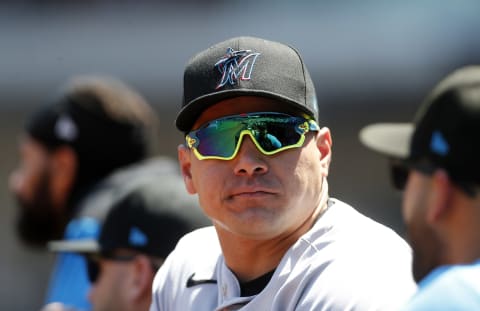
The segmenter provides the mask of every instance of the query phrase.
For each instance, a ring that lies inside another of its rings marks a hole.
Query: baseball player
[[[403,310],[457,310],[480,310],[480,147],[478,143],[480,136],[480,66],[468,66],[456,70],[441,81],[426,98],[420,107],[413,123],[389,123],[373,124],[362,129],[360,136],[363,143],[372,149],[388,156],[391,160],[393,177],[396,185],[399,189],[404,190],[402,211],[409,239],[413,249],[413,271],[415,279],[419,282],[419,290]]]
[[[187,64],[184,73],[184,101],[176,120],[176,127],[185,134],[185,143],[178,147],[178,156],[186,188],[189,193],[198,195],[200,206],[213,223],[212,227],[203,228],[183,237],[157,273],[153,287],[154,295],[150,311],[169,310],[195,311],[228,310],[394,310],[405,303],[416,288],[410,269],[411,251],[407,243],[393,231],[361,214],[347,204],[329,196],[327,179],[332,153],[332,140],[329,129],[321,125],[314,86],[304,62],[297,50],[284,44],[253,37],[236,37],[216,44],[194,56]]]
[[[185,193],[181,177],[177,171],[156,170],[159,165],[165,165],[164,160],[159,159],[139,166],[145,176],[122,189],[114,189],[109,193],[110,199],[107,200],[105,192],[90,204],[92,209],[108,209],[98,239],[89,239],[53,241],[48,244],[53,251],[80,253],[87,258],[87,271],[92,286],[88,294],[94,311],[135,311],[148,310],[151,302],[153,276],[181,236],[194,229],[210,223],[200,211],[194,198]],[[152,174],[152,170],[158,173]]]
[[[86,75],[73,77],[50,102],[39,107],[27,120],[20,144],[20,163],[10,176],[10,188],[18,202],[19,217],[17,223],[18,232],[21,238],[30,245],[44,247],[49,240],[62,238],[71,239],[97,237],[103,211],[89,211],[87,216],[84,203],[90,194],[96,191],[99,184],[118,169],[123,168],[143,160],[152,155],[157,128],[157,122],[153,109],[139,94],[121,81],[108,76]],[[51,276],[46,302],[60,302],[79,309],[89,310],[90,306],[85,295],[90,285],[86,277],[84,259],[76,254],[63,253],[58,256]]]

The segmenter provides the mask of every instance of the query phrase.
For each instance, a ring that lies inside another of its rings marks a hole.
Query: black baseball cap
[[[52,241],[48,244],[50,251],[61,252],[74,252],[86,255],[99,254],[110,254],[117,249],[128,249],[159,258],[165,258],[174,248],[178,240],[185,234],[193,230],[210,224],[209,220],[201,212],[194,197],[184,193],[183,187],[179,187],[179,183],[172,181],[173,176],[165,175],[163,181],[151,182],[139,184],[114,203],[104,219],[98,239],[87,239]]]
[[[370,125],[360,130],[360,140],[366,146],[393,159],[401,160],[406,164],[413,164],[421,162],[426,162],[437,168],[442,168],[446,170],[453,181],[467,183],[480,184],[480,88],[480,66],[468,66],[456,70],[441,81],[437,85],[422,103],[412,123],[383,123]]]
[[[176,117],[176,125],[179,130],[187,133],[191,129],[195,121],[204,110],[219,101],[238,96],[258,96],[276,99],[280,103],[288,105],[309,115],[318,121],[318,111],[317,100],[313,82],[301,56],[295,48],[284,44],[253,37],[235,37],[214,45],[196,55],[187,63],[184,73],[184,90],[182,108]]]
[[[69,146],[75,151],[78,162],[78,167],[75,187],[91,183],[103,178],[115,169],[131,164],[146,158],[152,154],[157,127],[157,120],[152,107],[148,103],[138,92],[123,82],[111,76],[91,74],[74,76],[65,83],[53,97],[38,107],[26,120],[25,127],[26,134],[47,148],[53,150],[62,146]]]

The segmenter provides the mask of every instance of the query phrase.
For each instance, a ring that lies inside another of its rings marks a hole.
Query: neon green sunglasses
[[[230,116],[225,117],[213,120],[203,125],[199,129],[189,132],[186,136],[186,141],[187,145],[194,153],[199,160],[211,159],[226,160],[232,160],[237,154],[244,136],[249,135],[259,151],[266,155],[272,155],[288,149],[301,147],[305,140],[305,134],[310,131],[318,131],[319,127],[314,120],[289,115],[284,113],[266,112],[248,113]]]

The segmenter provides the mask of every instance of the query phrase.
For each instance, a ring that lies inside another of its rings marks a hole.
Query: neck
[[[455,208],[450,212],[448,220],[444,221],[442,234],[447,243],[447,248],[448,252],[446,260],[448,264],[468,264],[480,259],[480,199],[472,200],[463,195],[456,196],[452,204]]]
[[[276,268],[285,254],[298,240],[303,235],[310,230],[318,218],[327,207],[328,193],[328,185],[325,178],[323,185],[320,200],[310,216],[292,232],[269,239],[264,240],[252,239],[239,236],[231,232],[220,226],[215,226],[218,234],[223,254],[227,265],[241,282],[250,281]]]

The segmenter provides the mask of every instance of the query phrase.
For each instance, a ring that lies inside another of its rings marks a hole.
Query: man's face
[[[88,298],[92,305],[94,311],[109,311],[148,310],[151,303],[152,285],[155,273],[158,268],[153,266],[152,259],[144,254],[133,253],[127,250],[120,250],[107,256],[93,257],[87,255],[87,267],[91,286],[88,294]]]
[[[20,142],[20,157],[19,166],[11,173],[9,182],[10,190],[14,195],[18,205],[17,230],[20,237],[27,243],[36,246],[44,246],[47,241],[60,238],[62,234],[65,222],[64,215],[62,215],[62,209],[54,206],[51,194],[51,153],[42,145],[30,138],[26,137]]]
[[[132,261],[118,261],[103,259],[95,259],[95,262],[89,264],[95,264],[98,271],[97,278],[92,283],[88,296],[94,311],[124,310],[128,310],[126,301],[128,291],[127,287],[128,283],[127,279],[128,273],[134,273],[128,270],[132,268]]]
[[[424,278],[430,272],[441,263],[442,249],[443,249],[441,241],[439,237],[427,221],[427,213],[429,206],[429,201],[431,182],[431,177],[418,172],[412,169],[409,175],[404,195],[403,206],[403,216],[407,229],[408,238],[413,251],[413,273],[414,277],[417,282]]]
[[[323,178],[328,174],[328,165],[321,166],[322,152],[318,146],[319,136],[318,132],[308,132],[302,147],[285,150],[273,155],[265,155],[257,149],[250,136],[245,135],[237,155],[231,160],[220,160],[214,159],[198,160],[190,149],[180,147],[179,156],[187,187],[190,193],[198,193],[200,204],[204,211],[213,221],[218,230],[224,230],[241,237],[260,240],[285,237],[293,234],[311,217],[319,205]],[[222,101],[210,107],[202,113],[195,124],[194,129],[207,122],[221,117],[249,112],[286,112],[279,109],[280,105],[274,100],[258,97],[245,96]]]

